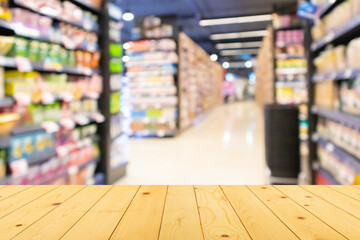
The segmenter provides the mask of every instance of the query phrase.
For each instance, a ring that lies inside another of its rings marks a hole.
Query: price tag
[[[16,66],[19,72],[31,72],[33,69],[32,65],[29,59],[24,57],[19,57],[19,56],[15,58],[15,60]]]
[[[73,175],[79,172],[79,167],[77,166],[73,166],[68,168],[68,173],[71,175]]]
[[[312,141],[317,142],[319,140],[319,136],[318,133],[313,133],[312,137]]]
[[[43,104],[53,104],[55,102],[55,98],[53,94],[47,92],[43,92],[41,98],[43,99],[41,100]]]
[[[331,42],[334,38],[335,36],[334,32],[329,33],[327,36],[326,36],[324,40],[327,42]]]
[[[105,117],[100,113],[95,113],[93,117],[94,119],[97,123],[101,123],[105,121]]]
[[[157,136],[160,137],[165,137],[166,134],[164,130],[158,130],[157,132]]]
[[[333,152],[335,148],[333,144],[331,143],[327,143],[326,146],[326,150],[329,152]]]
[[[311,110],[312,110],[313,113],[317,113],[318,112],[318,108],[315,106],[313,106]]]
[[[51,121],[47,122],[44,122],[42,125],[43,128],[49,133],[54,133],[59,131],[60,129],[59,125],[55,122]]]
[[[73,94],[70,92],[65,92],[61,93],[61,98],[66,102],[71,102],[73,99]]]
[[[350,78],[352,76],[353,70],[349,69],[347,69],[344,74],[344,78]]]
[[[66,118],[62,119],[60,123],[62,123],[60,124],[66,128],[64,129],[66,129],[70,130],[75,128],[75,122],[70,118]]]

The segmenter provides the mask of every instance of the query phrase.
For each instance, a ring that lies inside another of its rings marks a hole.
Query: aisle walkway
[[[247,102],[221,106],[213,110],[196,126],[188,130],[174,139],[130,139],[130,162],[127,176],[119,181],[118,184],[174,184],[178,185],[193,184],[230,184],[265,184],[265,174],[263,124],[261,111],[254,102]]]

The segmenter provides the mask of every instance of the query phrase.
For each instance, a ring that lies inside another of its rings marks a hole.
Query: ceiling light
[[[230,66],[231,65],[227,62],[224,62],[222,65],[224,69],[228,69]]]
[[[249,60],[245,62],[245,67],[248,68],[252,68],[253,64],[251,60]]]
[[[134,14],[129,11],[127,11],[122,15],[124,16],[122,16],[124,21],[132,21],[134,18]]]
[[[216,48],[219,49],[233,49],[250,48],[254,48],[261,47],[262,43],[263,42],[238,42],[236,43],[222,43],[216,44]]]
[[[202,26],[222,25],[227,24],[233,24],[248,23],[252,22],[271,21],[272,19],[272,15],[270,14],[266,14],[262,15],[245,16],[239,17],[224,18],[212,19],[208,19],[202,20],[198,23]]]
[[[256,37],[262,37],[267,35],[269,31],[265,30],[260,30],[258,31],[250,31],[244,32],[230,33],[216,34],[212,34],[210,37],[211,40],[231,39],[245,38]]]
[[[214,62],[218,60],[218,55],[214,54],[213,54],[210,56],[210,60]]]
[[[258,53],[258,49],[249,49],[245,50],[224,50],[219,53],[223,56],[232,56],[244,54],[256,54]]]

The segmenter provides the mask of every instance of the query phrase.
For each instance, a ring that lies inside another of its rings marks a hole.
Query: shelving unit
[[[48,55],[44,61],[31,60],[31,56],[18,55],[20,49],[15,49],[16,54],[0,56],[0,69],[4,69],[0,77],[6,80],[0,84],[10,84],[8,72],[20,72],[20,76],[28,77],[35,71],[34,76],[42,80],[41,97],[34,98],[36,92],[26,92],[18,96],[16,91],[10,96],[7,89],[6,96],[0,96],[0,112],[17,112],[40,107],[46,109],[48,113],[44,110],[44,118],[31,119],[21,116],[22,122],[12,130],[9,136],[0,136],[0,166],[5,155],[7,177],[1,178],[0,182],[6,184],[112,184],[125,174],[127,162],[118,151],[113,155],[112,151],[115,147],[110,145],[117,140],[111,138],[110,132],[112,128],[111,117],[114,113],[110,113],[111,97],[115,90],[109,87],[113,71],[112,66],[120,67],[118,82],[121,81],[121,55],[117,57],[117,61],[114,65],[110,44],[114,44],[110,38],[109,29],[109,14],[108,7],[109,1],[103,0],[101,6],[92,5],[90,1],[72,0],[66,5],[83,11],[84,17],[79,21],[72,21],[67,18],[56,14],[54,9],[43,10],[30,2],[15,0],[9,0],[9,8],[16,8],[26,14],[41,16],[51,22],[52,31],[62,24],[67,24],[86,34],[92,34],[93,40],[95,36],[100,42],[85,42],[73,44],[68,42],[63,36],[44,34],[39,30],[25,25],[22,19],[12,18],[13,23],[8,19],[0,19],[0,35],[19,37],[27,44],[37,41],[49,45],[48,54],[53,54],[58,52],[50,52],[50,46],[66,53],[68,62],[74,57],[76,64],[63,64],[64,56],[59,62],[53,61],[49,66]],[[21,159],[13,157],[15,152],[29,151],[33,149],[32,155],[23,155]],[[65,77],[65,81],[55,83],[51,76],[55,76],[58,82],[60,76]],[[122,51],[119,31],[117,47]],[[48,146],[46,151],[39,151],[41,144]],[[24,140],[24,147],[20,145],[19,151],[16,143]],[[98,19],[90,24],[89,19],[85,20],[85,10],[87,18]],[[58,87],[51,89],[50,79]],[[101,49],[101,59],[97,58],[98,50]],[[63,2],[59,1],[58,7],[63,7]],[[30,101],[20,101],[25,96]],[[33,111],[33,117],[39,117],[37,113]],[[116,146],[124,151],[121,144]],[[114,164],[114,155],[116,160],[119,164]],[[23,78],[22,84],[28,84]],[[46,137],[46,141],[41,141],[42,137]],[[66,11],[68,18],[71,11]],[[52,61],[59,58],[52,56]]]
[[[354,155],[356,147],[351,143],[355,142],[354,137],[359,133],[360,127],[360,116],[349,112],[352,106],[349,102],[346,102],[346,96],[349,97],[351,84],[349,86],[349,92],[342,92],[340,86],[345,86],[350,83],[356,78],[360,76],[360,71],[357,67],[353,67],[347,64],[354,62],[348,60],[344,57],[346,63],[342,63],[341,56],[336,55],[336,67],[328,66],[329,62],[322,62],[330,60],[324,51],[338,51],[337,54],[341,53],[345,55],[346,48],[352,47],[348,44],[353,40],[359,37],[360,21],[359,13],[351,13],[348,22],[326,33],[320,39],[316,31],[317,40],[309,44],[309,77],[308,75],[310,101],[309,108],[311,109],[309,119],[309,127],[311,136],[310,151],[310,166],[313,171],[313,183],[322,184],[359,184],[360,162],[358,155]],[[325,17],[334,13],[341,4],[348,4],[348,2],[342,1],[330,1],[320,8],[320,22]],[[307,33],[309,35],[314,31],[309,23]],[[334,50],[328,46],[335,46]],[[329,71],[324,70],[325,65]],[[332,18],[337,18],[333,14]],[[349,132],[352,136],[347,136]],[[337,63],[341,60],[341,64]]]
[[[222,98],[221,92],[222,86],[222,81],[224,73],[221,65],[217,62],[212,62],[209,55],[199,46],[183,33],[180,33],[179,38],[179,55],[180,59],[179,70],[180,68],[179,77],[179,91],[180,103],[179,110],[180,116],[179,120],[180,130],[184,130],[187,128],[192,126],[197,119],[214,107],[222,103]]]
[[[295,164],[299,164],[299,175],[291,179],[283,179],[283,183],[287,183],[292,180],[293,183],[307,184],[309,176],[307,166],[309,162],[309,149],[308,142],[309,138],[308,117],[308,84],[306,80],[306,77],[308,73],[307,64],[307,59],[305,53],[305,43],[306,41],[302,23],[293,16],[288,15],[289,18],[293,19],[294,24],[278,27],[274,26],[273,39],[273,73],[275,77],[273,86],[274,92],[274,103],[282,105],[293,105],[297,107],[299,111],[298,121],[297,125],[299,126],[298,137],[298,144],[299,163],[294,158],[290,160]]]

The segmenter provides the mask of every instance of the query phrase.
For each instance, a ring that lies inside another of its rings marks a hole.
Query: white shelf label
[[[347,69],[344,74],[344,78],[350,78],[352,76],[353,70],[349,69]]]

